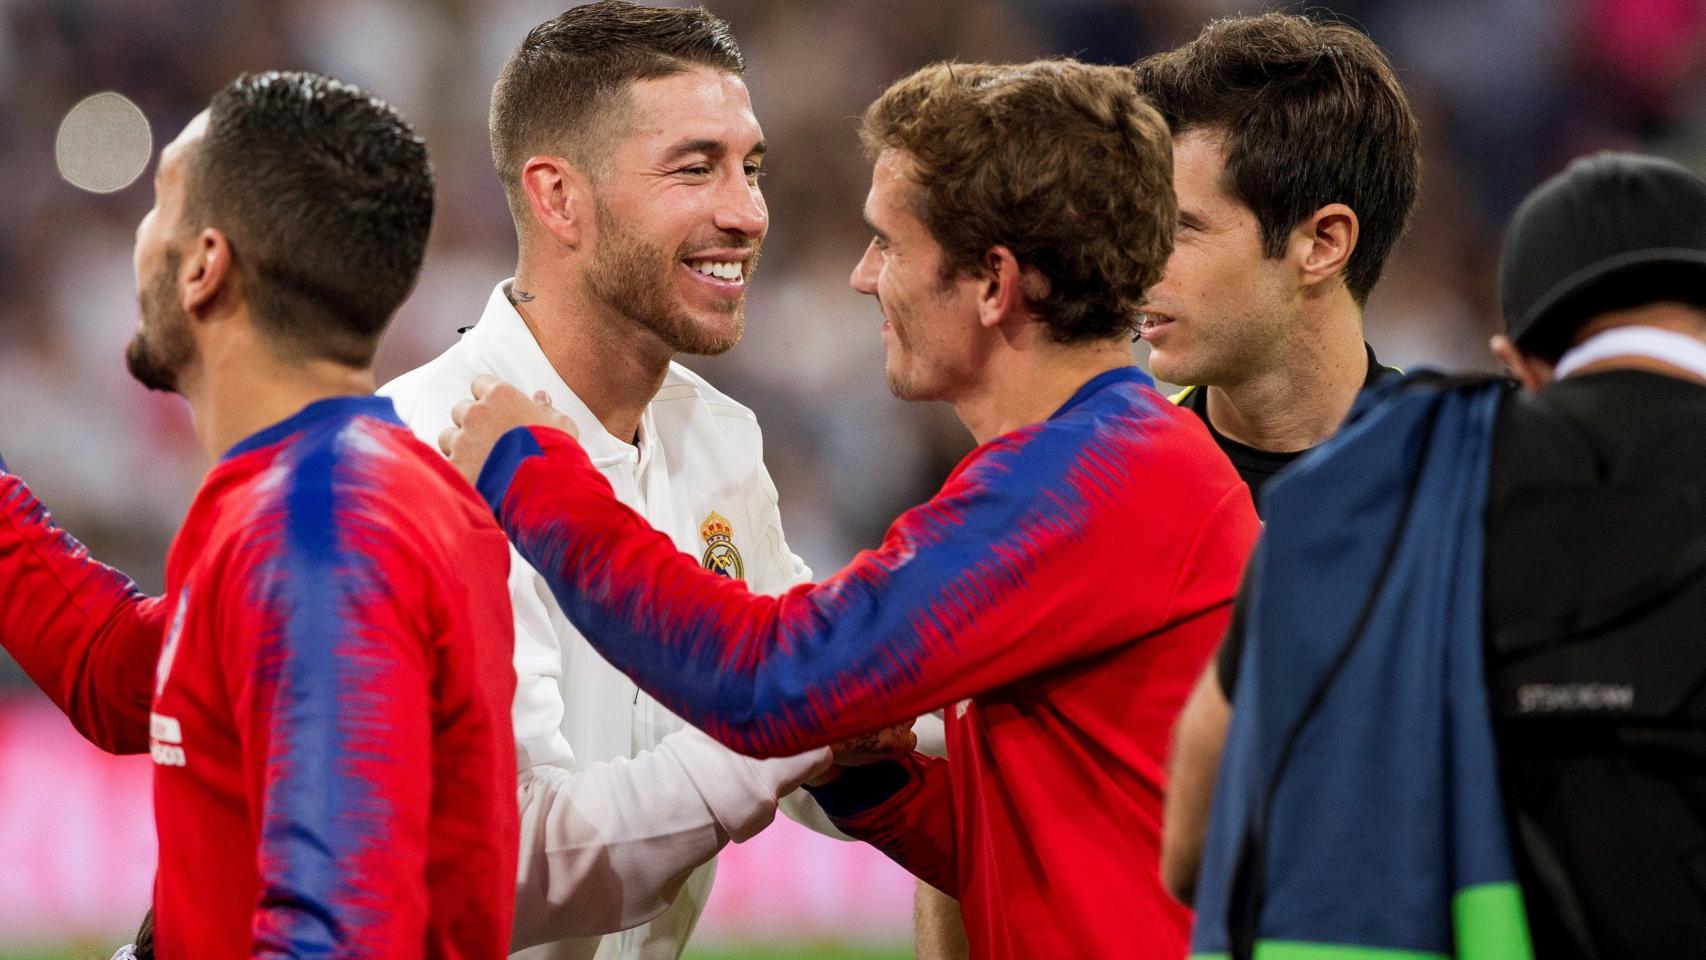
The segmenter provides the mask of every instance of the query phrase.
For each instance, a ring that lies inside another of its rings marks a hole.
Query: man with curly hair
[[[1248,490],[1193,413],[1168,403],[1131,359],[1130,342],[1146,287],[1158,279],[1175,231],[1170,144],[1164,121],[1136,96],[1130,70],[1049,60],[1024,65],[935,64],[896,83],[866,112],[861,135],[876,164],[864,214],[874,235],[851,284],[879,301],[890,389],[903,399],[947,401],[980,443],[931,501],[899,517],[880,546],[827,579],[772,598],[704,570],[614,498],[561,417],[493,378],[479,379],[440,443],[495,507],[507,532],[593,646],[669,708],[741,752],[778,756],[843,740],[946,707],[948,754],[833,768],[839,775],[809,788],[838,825],[962,902],[975,958],[1184,954],[1190,913],[1165,894],[1158,873],[1165,751],[1174,716],[1219,639],[1257,523]]]

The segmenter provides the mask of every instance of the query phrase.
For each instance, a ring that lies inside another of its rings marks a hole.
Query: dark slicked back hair
[[[424,142],[392,107],[356,87],[312,73],[270,72],[240,76],[212,98],[205,138],[187,159],[186,227],[195,230],[211,226],[227,234],[255,324],[290,356],[333,360],[360,368],[370,365],[381,333],[418,278],[433,215],[433,179]]]
[[[1418,124],[1388,60],[1368,37],[1351,27],[1282,13],[1212,21],[1194,40],[1174,50],[1146,58],[1135,65],[1138,91],[1160,110],[1175,136],[1194,130],[1224,135],[1227,192],[1250,208],[1258,219],[1267,256],[1280,256],[1291,229],[1324,205],[1343,202],[1357,214],[1360,234],[1345,271],[1346,287],[1359,304],[1365,303],[1393,246],[1405,230],[1417,194],[1420,168]]]
[[[944,276],[986,273],[984,258],[994,246],[1007,246],[1021,266],[1035,268],[1049,283],[1048,291],[1026,291],[1027,304],[1059,343],[1077,342],[1131,334],[1140,322],[1139,308],[1147,288],[1158,280],[1171,251],[1178,213],[1172,182],[1171,140],[1162,117],[1133,93],[1131,70],[1059,59],[1014,65],[944,63],[928,66],[894,84],[865,111],[860,135],[870,157],[892,148],[905,152],[917,166],[911,208],[944,251]]]
[[[627,99],[632,83],[679,74],[701,65],[742,77],[746,65],[726,23],[703,8],[659,8],[612,0],[602,0],[568,10],[534,28],[505,63],[492,93],[490,131],[494,162],[517,224],[524,222],[527,205],[520,183],[521,167],[531,155],[567,155],[588,175],[596,173],[595,153],[626,116]]]

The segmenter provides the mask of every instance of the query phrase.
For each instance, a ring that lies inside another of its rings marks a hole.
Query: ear
[[[1354,211],[1345,204],[1334,203],[1321,207],[1299,224],[1292,232],[1291,246],[1305,286],[1314,286],[1338,276],[1342,277],[1359,237],[1360,224]]]
[[[1010,249],[1004,246],[995,246],[987,252],[983,260],[983,274],[979,279],[978,303],[980,325],[986,328],[998,327],[1013,316],[1028,313],[1027,306],[1028,301],[1044,299],[1049,293],[1050,285],[1046,277],[1032,267],[1021,265]]]
[[[535,223],[546,234],[564,247],[575,248],[583,243],[587,224],[591,222],[592,213],[590,181],[578,168],[562,157],[534,156],[524,162],[520,181]]]
[[[190,256],[184,258],[177,281],[183,310],[191,317],[198,317],[207,313],[210,306],[222,293],[230,294],[240,281],[233,262],[233,253],[228,237],[220,230],[208,226],[197,235]]]
[[[1536,357],[1523,353],[1508,336],[1502,334],[1491,337],[1490,344],[1492,351],[1505,366],[1512,376],[1531,392],[1537,391],[1554,380],[1554,366]]]

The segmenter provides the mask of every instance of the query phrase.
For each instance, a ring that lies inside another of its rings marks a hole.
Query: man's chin
[[[887,364],[884,371],[886,384],[891,394],[897,399],[910,402],[922,401],[934,399],[933,395],[919,379],[905,371],[898,369],[892,364]]]
[[[1186,357],[1180,356],[1177,351],[1151,349],[1149,357],[1149,369],[1152,376],[1159,381],[1182,386],[1201,384],[1201,373]]]
[[[737,309],[730,314],[709,318],[697,317],[689,319],[684,317],[671,338],[671,347],[678,353],[696,356],[716,356],[727,352],[738,344],[744,332],[744,316],[742,310]]]
[[[125,357],[127,369],[134,379],[150,390],[177,394],[177,371],[154,356],[144,341],[138,338],[132,340],[127,348]]]

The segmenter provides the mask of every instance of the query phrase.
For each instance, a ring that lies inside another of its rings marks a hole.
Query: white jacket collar
[[[637,447],[611,435],[601,422],[565,382],[544,354],[533,334],[509,298],[513,278],[499,283],[494,289],[478,323],[465,334],[465,342],[492,360],[501,377],[529,394],[542,389],[548,394],[554,407],[572,420],[580,433],[579,441],[597,466],[635,457]],[[648,454],[656,436],[652,408],[649,403],[642,414],[637,451],[642,458]],[[588,358],[588,362],[598,362],[598,358]]]

